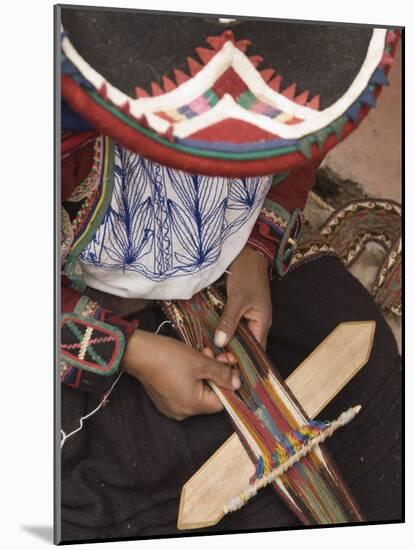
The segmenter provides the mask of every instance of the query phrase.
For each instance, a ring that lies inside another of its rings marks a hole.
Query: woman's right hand
[[[221,354],[215,359],[212,352],[206,348],[202,353],[173,338],[154,334],[140,330],[135,330],[128,343],[123,362],[123,370],[138,379],[143,385],[147,393],[159,411],[169,417],[178,420],[182,420],[192,415],[216,413],[223,410],[223,406],[217,396],[205,381],[210,380],[220,387],[235,390],[240,387],[240,379],[238,371],[230,366],[236,362],[231,354]]]

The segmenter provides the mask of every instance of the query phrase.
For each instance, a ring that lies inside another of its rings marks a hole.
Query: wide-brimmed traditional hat
[[[62,40],[62,94],[68,105],[94,128],[123,144],[127,148],[161,164],[193,173],[241,177],[287,171],[313,158],[319,158],[349,134],[374,106],[382,86],[388,84],[387,73],[392,62],[400,31],[365,26],[305,23],[242,19],[223,21],[216,17],[68,6],[61,8]]]

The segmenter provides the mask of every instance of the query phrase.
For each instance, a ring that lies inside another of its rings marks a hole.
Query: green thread
[[[237,101],[239,105],[249,110],[250,108],[257,100],[256,96],[250,91],[249,90],[245,92],[244,92],[239,96],[238,101]]]
[[[204,98],[209,102],[210,106],[214,106],[219,102],[219,98],[215,92],[211,89],[208,89],[203,95]]]

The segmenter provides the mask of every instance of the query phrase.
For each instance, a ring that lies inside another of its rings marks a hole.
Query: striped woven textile
[[[234,392],[211,385],[221,400],[233,423],[237,433],[254,464],[250,485],[243,494],[237,495],[227,505],[223,512],[228,513],[241,507],[255,494],[258,488],[270,483],[280,496],[303,524],[330,524],[360,522],[364,519],[357,504],[352,497],[328,453],[318,441],[325,439],[325,431],[333,430],[335,423],[326,423],[310,420],[286,385],[265,353],[242,322],[226,348],[236,356],[242,384],[239,390]],[[215,289],[209,288],[196,295],[191,300],[163,301],[163,309],[173,324],[180,338],[189,345],[198,349],[209,347],[217,354],[221,351],[213,343],[214,333],[225,301]]]

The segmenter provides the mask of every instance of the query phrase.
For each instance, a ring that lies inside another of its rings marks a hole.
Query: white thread
[[[78,428],[68,434],[66,434],[64,430],[60,429],[62,438],[61,441],[61,450],[64,444],[68,438],[74,435],[78,432],[82,430],[84,424],[84,420],[85,420],[93,415],[98,412],[101,407],[108,402],[108,398],[111,393],[121,377],[123,373],[122,370],[118,375],[116,379],[110,388],[104,395],[98,406],[86,415],[80,418],[80,424]],[[158,334],[161,328],[166,324],[171,324],[170,320],[164,320],[159,326],[154,334]]]
[[[171,321],[167,320],[164,321],[160,324],[158,328],[154,334],[157,335],[162,327],[166,324],[172,324]]]
[[[227,270],[225,270],[224,273],[226,273],[230,275],[234,274],[233,273]]]
[[[67,434],[61,428],[61,433],[62,437],[61,442],[61,449],[68,438],[72,436],[81,430],[82,430],[84,420],[85,420],[94,414],[106,403],[109,396],[116,384],[119,380],[123,373],[124,372],[120,372],[116,379],[109,390],[105,393],[101,401],[97,407],[86,415],[81,418],[79,427],[73,431]]]

